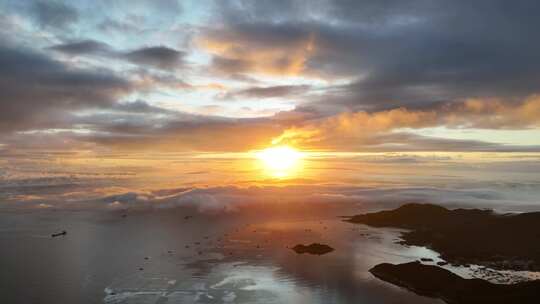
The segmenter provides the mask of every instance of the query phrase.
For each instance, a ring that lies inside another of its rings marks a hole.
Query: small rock
[[[306,245],[299,244],[293,247],[292,250],[299,254],[307,253],[317,255],[322,255],[333,251],[334,249],[328,245],[316,243],[312,243],[312,244],[306,246]]]

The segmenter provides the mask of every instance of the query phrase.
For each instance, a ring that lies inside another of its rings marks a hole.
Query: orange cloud
[[[287,143],[305,148],[331,148],[353,146],[374,143],[376,137],[389,133],[393,130],[404,128],[411,128],[415,129],[439,126],[477,128],[502,129],[512,129],[535,128],[540,127],[540,96],[532,95],[520,103],[512,103],[497,99],[469,99],[462,102],[445,105],[439,108],[428,110],[411,110],[400,108],[372,113],[362,111],[353,113],[349,112],[296,126],[287,129],[279,136],[272,140],[273,144]]]
[[[507,102],[498,98],[474,98],[466,100],[455,109],[450,111],[445,118],[445,124],[453,126],[501,129],[533,128],[540,127],[540,95],[531,95],[523,100],[521,103]]]
[[[355,144],[363,142],[377,134],[397,128],[412,127],[418,128],[433,125],[437,118],[436,112],[409,111],[403,108],[389,110],[370,114],[364,111],[352,113],[349,112],[314,122],[301,127],[296,127],[285,130],[280,136],[273,139],[272,143],[276,144],[285,142],[297,145],[318,145],[324,142],[351,141]]]
[[[266,43],[258,43],[251,38],[235,32],[214,32],[210,31],[197,39],[198,46],[215,56],[214,57],[214,67],[223,72],[232,73],[244,73],[260,75],[281,76],[297,76],[303,74],[306,68],[306,63],[311,55],[314,51],[316,42],[315,35],[312,33],[307,36],[288,43],[274,45]]]

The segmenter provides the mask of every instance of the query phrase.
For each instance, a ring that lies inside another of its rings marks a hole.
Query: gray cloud
[[[50,47],[50,49],[70,55],[92,54],[97,55],[105,55],[109,54],[114,53],[113,49],[108,44],[94,40],[82,40],[77,42],[61,44]]]
[[[145,100],[136,100],[132,102],[122,103],[116,103],[111,109],[122,112],[133,113],[159,113],[164,114],[169,113],[169,114],[177,112],[168,110],[148,104]]]
[[[221,98],[228,99],[233,99],[241,97],[254,98],[276,98],[280,97],[289,98],[297,97],[309,91],[312,86],[306,85],[282,85],[278,86],[259,87],[257,86],[226,93]]]
[[[2,94],[0,98],[0,131],[25,130],[40,127],[51,127],[64,121],[64,115],[71,110],[109,106],[115,102],[117,97],[129,92],[133,88],[129,82],[105,70],[96,71],[72,68],[38,53],[7,48],[0,48],[0,90]]]
[[[270,185],[243,187],[228,186],[218,187],[164,189],[152,191],[133,190],[105,196],[88,198],[88,191],[106,184],[107,180],[103,180],[102,184],[92,185],[88,180],[71,178],[55,179],[19,180],[8,187],[1,185],[9,191],[3,193],[5,201],[17,201],[17,204],[7,204],[12,208],[40,208],[43,203],[55,208],[112,210],[121,209],[131,209],[194,208],[202,213],[224,213],[248,211],[265,213],[266,208],[271,208],[275,212],[280,205],[286,205],[289,212],[292,210],[327,213],[334,208],[343,212],[342,208],[347,206],[355,210],[359,208],[364,210],[396,207],[405,203],[416,202],[436,203],[454,207],[472,207],[493,208],[500,211],[516,211],[535,210],[536,197],[538,186],[537,182],[517,181],[510,181],[506,183],[474,180],[460,172],[462,163],[449,165],[442,161],[430,162],[447,169],[451,175],[432,175],[430,181],[421,185],[409,180],[407,186],[396,187],[391,184],[374,187],[345,184],[337,185],[304,185],[294,184],[274,186]],[[530,165],[536,168],[538,163],[525,162],[521,163],[507,162],[502,166],[523,172],[520,167]],[[61,194],[74,188],[87,197],[80,196],[67,201]],[[497,175],[505,171],[499,165],[491,165],[484,169]],[[418,164],[402,164],[400,168],[412,168]],[[386,176],[397,181],[402,180],[397,176]],[[32,194],[42,195],[38,200]],[[51,189],[45,193],[44,188]],[[354,165],[364,164],[360,162]]]
[[[234,74],[240,74],[248,71],[250,67],[250,63],[245,60],[240,59],[236,59],[226,58],[219,56],[214,56],[212,59],[212,64],[215,69],[220,72]]]
[[[415,147],[432,150],[438,145],[453,150],[502,150],[519,148],[478,142],[443,140],[405,134],[390,134],[397,128],[416,128],[436,126],[513,129],[538,127],[538,101],[524,103],[525,98],[540,92],[540,43],[534,39],[540,21],[536,17],[540,4],[535,1],[460,1],[420,0],[406,1],[299,0],[295,1],[216,1],[209,24],[188,24],[185,37],[195,36],[194,44],[185,41],[185,51],[166,46],[147,46],[138,48],[116,49],[111,40],[83,40],[73,32],[47,39],[65,41],[51,47],[61,59],[69,59],[69,65],[40,54],[19,49],[1,48],[0,59],[2,64],[0,83],[3,95],[0,99],[0,127],[4,132],[56,127],[81,127],[91,133],[66,135],[81,141],[117,146],[160,142],[177,148],[182,144],[192,148],[233,149],[268,144],[273,137],[290,128],[329,129],[319,144],[328,148],[362,148],[388,150]],[[226,99],[254,98],[265,100],[294,98],[297,109],[263,119],[227,119],[222,117],[196,115],[161,109],[143,101],[117,103],[133,91],[145,99],[147,94],[178,89],[198,90],[198,85],[185,82],[176,72],[189,66],[186,61],[187,51],[207,50],[211,57],[209,66],[197,66],[181,77],[206,81],[205,77],[239,81],[254,86],[242,88],[235,82],[226,88],[228,92],[214,97]],[[92,28],[117,32],[171,33],[181,28],[176,17],[181,9],[176,0],[151,3],[135,1],[111,7],[111,13],[92,20]],[[16,28],[22,8],[33,7],[32,16],[48,35],[83,18],[84,6],[39,1],[36,5],[11,5],[13,16],[7,23]],[[374,115],[384,123],[387,116],[376,114],[401,108],[412,112],[399,118],[395,127],[374,127],[372,136],[360,136],[358,143],[344,135],[337,139],[331,122],[342,120],[338,113],[364,113],[350,123],[351,133],[362,135],[366,130],[355,128]],[[275,85],[258,76],[284,77],[283,84],[289,76],[321,80],[316,87],[289,84]],[[79,67],[81,62],[105,66],[112,62],[131,80],[124,79],[105,68],[101,70]],[[166,32],[155,29],[162,20],[160,12],[167,16]],[[83,109],[97,110],[94,116],[75,112]],[[81,24],[82,37],[93,37]],[[87,61],[72,60],[77,56],[93,57]],[[466,103],[472,98],[483,99],[481,103]],[[241,135],[247,134],[243,145]],[[10,35],[10,29],[1,33]]]
[[[162,115],[129,115],[119,116],[115,114],[108,116],[99,115],[86,118],[88,124],[95,123],[93,127],[96,132],[86,135],[78,136],[78,140],[100,144],[121,150],[129,150],[134,149],[142,151],[158,148],[162,151],[243,151],[268,145],[270,138],[279,135],[282,129],[279,125],[266,119],[233,119],[214,116],[197,115],[179,112]]]
[[[140,20],[130,20],[136,18],[132,18],[127,20],[116,20],[109,18],[105,18],[97,27],[99,30],[108,33],[120,33],[124,34],[129,33],[141,33],[144,29],[136,21]]]
[[[163,46],[144,47],[126,52],[116,50],[107,44],[94,40],[81,40],[83,41],[70,42],[52,46],[50,49],[72,56],[89,55],[107,58],[117,58],[129,61],[136,64],[144,66],[148,66],[164,70],[173,70],[182,67],[185,63],[184,58],[187,53]]]
[[[56,1],[36,1],[33,6],[33,10],[35,14],[37,23],[44,28],[55,28],[60,29],[64,27],[68,26],[78,21],[79,15],[76,9],[64,3]]]
[[[331,103],[354,110],[379,110],[403,106],[416,108],[468,97],[492,96],[512,98],[525,96],[540,91],[540,43],[533,39],[535,29],[540,27],[540,23],[533,12],[540,12],[540,4],[535,1],[522,1],[510,4],[506,1],[455,1],[451,3],[444,1],[337,1],[330,1],[297,1],[254,2],[242,1],[221,4],[222,19],[226,26],[209,31],[208,37],[224,41],[232,41],[241,46],[233,50],[242,59],[242,52],[264,48],[290,50],[299,42],[314,36],[314,48],[306,60],[304,74],[334,78],[350,78],[358,80],[349,85],[335,87],[322,97],[320,102]],[[247,62],[232,61],[217,57],[214,63],[215,67],[245,73],[255,72]],[[254,18],[260,10],[266,12],[265,18]]]
[[[158,46],[156,47],[147,47],[126,53],[125,56],[128,60],[138,64],[153,66],[162,69],[175,69],[183,64],[183,58],[186,53],[163,46]]]

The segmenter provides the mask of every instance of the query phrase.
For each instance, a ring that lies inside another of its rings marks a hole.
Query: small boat
[[[57,233],[52,234],[51,237],[54,237],[63,236],[67,234],[67,233],[64,229],[64,231]]]

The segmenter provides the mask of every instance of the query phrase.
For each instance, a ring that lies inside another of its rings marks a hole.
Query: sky
[[[111,209],[155,206],[159,208],[194,204],[205,210],[234,210],[237,204],[304,201],[400,204],[404,202],[432,202],[458,206],[490,207],[512,211],[536,210],[540,179],[540,43],[536,36],[540,25],[538,1],[341,0],[253,1],[186,0],[124,1],[0,0],[0,208],[92,208]]]
[[[537,1],[392,1],[313,0],[309,1],[175,1],[67,1],[1,0],[0,10],[0,153],[10,155],[30,151],[91,151],[95,153],[130,152],[243,152],[275,145],[290,145],[302,150],[348,152],[444,152],[540,152],[540,43],[536,38],[540,5]]]

